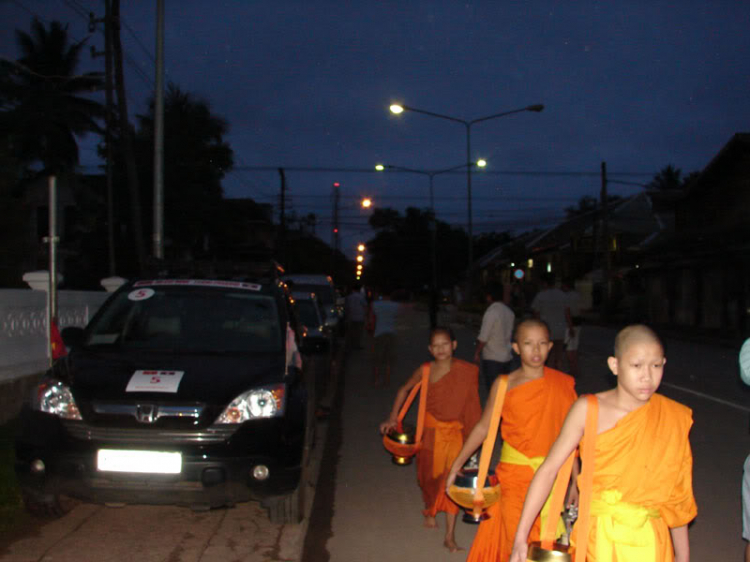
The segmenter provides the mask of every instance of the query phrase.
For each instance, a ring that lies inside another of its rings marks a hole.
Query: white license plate
[[[99,471],[171,474],[179,474],[181,470],[181,453],[172,452],[141,451],[100,449],[97,454],[97,467]]]

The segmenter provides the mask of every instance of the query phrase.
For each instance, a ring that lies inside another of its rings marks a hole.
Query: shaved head
[[[628,348],[637,343],[655,343],[664,349],[663,343],[654,331],[646,325],[638,324],[625,327],[618,333],[615,339],[614,350],[614,356],[620,358],[626,352]]]
[[[525,329],[533,327],[543,328],[547,333],[549,338],[550,331],[547,323],[542,320],[534,318],[527,318],[518,323],[515,328],[513,334],[512,341],[517,342],[519,333]]]

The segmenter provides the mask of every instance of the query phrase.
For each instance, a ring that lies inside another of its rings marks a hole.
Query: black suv
[[[86,328],[66,328],[62,336],[71,353],[57,362],[36,387],[31,403],[24,408],[16,443],[16,470],[27,506],[33,511],[55,515],[61,514],[60,495],[96,502],[177,504],[202,509],[253,499],[262,500],[273,522],[298,522],[304,508],[304,473],[314,437],[314,381],[308,380],[299,358],[300,329],[286,284],[274,277],[242,281],[200,278],[146,279],[127,283],[108,299]]]

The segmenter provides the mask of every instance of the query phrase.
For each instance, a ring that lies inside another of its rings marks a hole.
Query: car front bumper
[[[129,503],[162,504],[217,507],[254,499],[258,500],[291,493],[300,481],[303,438],[286,439],[282,420],[259,420],[255,426],[239,431],[226,441],[207,444],[177,444],[164,441],[145,442],[127,431],[116,434],[118,438],[89,440],[75,438],[56,420],[44,419],[46,425],[58,426],[56,432],[36,433],[36,438],[23,431],[16,443],[16,474],[22,490],[38,502],[61,494],[97,503]],[[181,466],[178,474],[164,474],[100,471],[97,466],[98,449],[141,450],[181,453]],[[253,472],[266,472],[259,466],[267,469],[267,478],[258,478]]]

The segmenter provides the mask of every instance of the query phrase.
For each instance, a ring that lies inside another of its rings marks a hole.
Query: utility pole
[[[105,133],[106,165],[105,169],[106,179],[107,207],[108,270],[110,276],[114,276],[116,271],[115,229],[114,208],[113,165],[112,131],[113,121],[113,68],[111,16],[110,0],[104,0],[105,12],[104,18],[96,19],[93,12],[89,14],[89,31],[93,33],[97,23],[104,23],[104,30],[105,48],[103,52],[97,52],[95,47],[91,47],[92,59],[103,55],[105,59]]]
[[[279,224],[280,224],[278,240],[278,252],[280,260],[283,266],[286,252],[286,248],[285,244],[286,240],[286,219],[285,221],[286,213],[285,205],[286,199],[286,182],[284,170],[281,166],[278,170],[281,182],[280,203],[280,211]]]
[[[131,206],[131,221],[136,251],[137,266],[139,274],[143,274],[146,258],[145,254],[144,235],[142,224],[142,213],[137,172],[135,161],[131,126],[128,119],[127,103],[124,80],[123,58],[120,31],[120,0],[111,0],[112,49],[113,54],[115,81],[119,109],[120,139],[123,159],[125,163],[127,180]]]
[[[156,49],[156,55],[154,109],[154,166],[153,253],[156,260],[164,260],[164,184],[163,180],[164,142],[164,0],[157,0]]]
[[[340,195],[339,190],[340,184],[336,181],[333,185],[333,221],[332,244],[332,255],[331,274],[335,274],[336,258],[339,247],[339,221],[338,217],[339,203],[339,197]]]
[[[603,282],[602,307],[601,311],[603,319],[607,317],[610,297],[610,245],[608,229],[608,206],[606,161],[601,163],[601,196],[600,194],[602,213],[602,263],[601,261]]]

